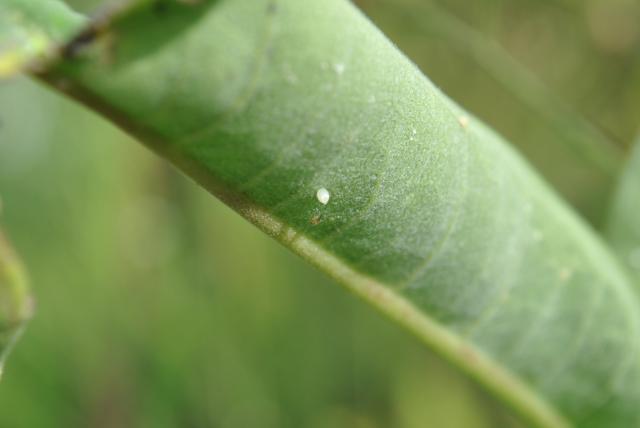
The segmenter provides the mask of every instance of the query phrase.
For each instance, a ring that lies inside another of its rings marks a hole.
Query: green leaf
[[[255,224],[417,335],[420,339],[491,391],[532,426],[630,427],[640,422],[639,307],[628,278],[601,241],[500,138],[444,96],[346,0],[230,0],[185,2],[146,1],[116,15],[108,27],[90,27],[68,44],[62,59],[38,77],[107,115]]]
[[[57,44],[65,41],[85,23],[85,19],[71,11],[64,3],[53,0],[3,0],[0,4],[0,78],[10,76],[20,71],[26,66],[34,61],[46,59]]]
[[[24,272],[20,263],[4,237],[0,231],[0,378],[2,374],[4,362],[12,346],[22,331],[26,323],[31,317],[33,304]]]
[[[608,222],[607,234],[615,250],[638,281],[640,281],[640,141],[639,139],[622,174],[614,199]]]

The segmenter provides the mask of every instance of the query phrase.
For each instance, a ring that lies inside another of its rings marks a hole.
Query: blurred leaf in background
[[[0,230],[0,381],[2,377],[4,364],[9,353],[22,332],[33,311],[33,302],[29,289],[24,269],[3,233]]]
[[[0,427],[318,427],[423,427],[426,420],[433,427],[509,427],[515,424],[471,384],[433,357],[409,336],[304,264],[161,161],[98,117],[24,79],[0,85],[0,189],[5,205],[5,222],[31,270],[32,282],[41,305],[20,346],[15,351],[0,390]],[[515,142],[555,186],[597,226],[601,223],[615,174],[577,157],[563,124],[546,122],[534,95],[520,94],[473,55],[477,39],[465,50],[441,28],[451,22],[466,29],[464,34],[478,35],[512,67],[510,57],[521,69],[519,73],[554,94],[569,118],[583,118],[608,145],[604,150],[621,164],[640,118],[639,35],[629,21],[638,13],[637,2],[593,0],[587,2],[506,0],[424,2],[420,0],[360,0],[355,2],[446,92]],[[97,3],[69,2],[80,10],[91,10]]]

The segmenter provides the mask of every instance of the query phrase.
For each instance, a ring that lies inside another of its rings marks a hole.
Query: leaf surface
[[[390,316],[490,390],[533,426],[629,427],[639,424],[640,379],[638,306],[629,279],[598,237],[579,219],[502,139],[448,99],[346,0],[221,0],[196,2],[146,1],[99,21],[110,25],[88,28],[64,49],[65,56],[38,77],[105,114],[265,231]]]

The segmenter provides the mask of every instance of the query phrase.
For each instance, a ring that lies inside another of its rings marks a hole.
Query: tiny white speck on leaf
[[[325,188],[321,188],[317,190],[316,195],[317,200],[322,204],[325,205],[329,202],[330,196],[330,192]]]
[[[285,239],[287,242],[291,242],[296,237],[296,233],[294,229],[290,228],[287,228],[286,230]]]
[[[344,73],[346,66],[342,63],[335,63],[334,65],[333,63],[333,68],[336,74],[341,75]]]
[[[469,118],[466,116],[460,116],[458,119],[459,124],[465,129],[467,129],[469,124]]]

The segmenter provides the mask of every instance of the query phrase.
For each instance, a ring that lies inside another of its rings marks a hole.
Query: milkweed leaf
[[[60,59],[35,75],[107,116],[174,164],[253,223],[391,317],[502,400],[532,426],[629,427],[640,422],[639,312],[630,279],[603,243],[501,138],[445,96],[346,0],[221,0],[217,1],[145,1],[100,20],[99,32],[91,25],[62,49]]]

